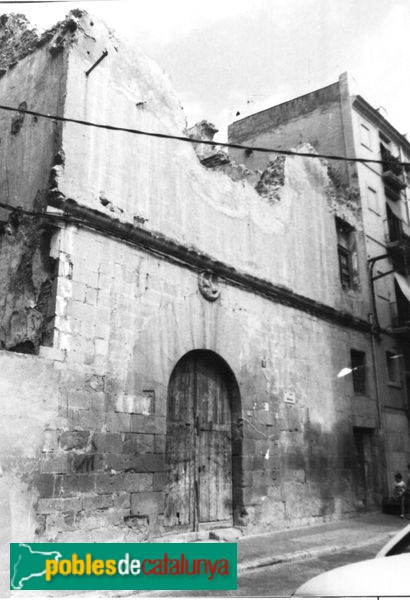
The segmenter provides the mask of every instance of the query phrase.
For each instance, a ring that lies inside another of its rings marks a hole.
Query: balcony
[[[386,225],[386,230],[385,237],[387,250],[393,259],[405,260],[406,265],[410,258],[410,226],[390,212],[389,218],[385,221]]]
[[[386,193],[389,197],[396,200],[400,198],[400,191],[405,188],[406,184],[403,180],[403,168],[400,159],[396,157],[382,144],[380,144],[381,158],[383,163],[382,166],[382,177],[384,182]]]
[[[399,302],[390,302],[391,327],[394,334],[407,337],[410,333],[410,303],[405,311],[399,307]]]

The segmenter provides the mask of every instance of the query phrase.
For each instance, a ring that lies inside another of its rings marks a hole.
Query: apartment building
[[[365,159],[370,162],[329,160],[329,173],[335,183],[360,205],[363,241],[368,264],[367,275],[360,280],[361,289],[370,289],[370,301],[366,308],[373,323],[373,358],[356,348],[351,348],[351,389],[354,403],[367,394],[365,378],[373,378],[375,383],[375,395],[372,399],[379,404],[380,421],[384,431],[389,482],[394,472],[404,470],[408,462],[409,437],[408,430],[410,375],[410,287],[409,168],[399,164],[410,161],[410,143],[386,118],[384,109],[375,109],[362,96],[353,94],[348,74],[344,72],[335,83],[234,122],[229,126],[229,138],[231,142],[282,149],[294,147],[303,142],[309,142],[320,154]],[[347,300],[357,286],[355,248],[357,234],[350,224],[339,218],[335,223],[338,245],[340,285]],[[274,155],[233,150],[232,156],[249,167],[263,169]],[[366,444],[371,434],[364,429],[355,431],[359,448]]]

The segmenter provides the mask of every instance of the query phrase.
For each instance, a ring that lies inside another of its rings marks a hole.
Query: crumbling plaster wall
[[[40,222],[16,211],[9,214],[9,220],[0,228],[0,348],[27,353],[37,353],[40,345],[51,345],[53,337],[53,329],[56,263],[51,254],[53,232]]]
[[[319,161],[296,159],[286,161],[281,181],[286,181],[279,199],[262,197],[249,183],[233,181],[223,173],[203,168],[190,144],[92,128],[66,123],[63,128],[63,147],[66,159],[56,175],[56,197],[71,198],[76,202],[112,215],[124,221],[138,223],[145,219],[145,228],[165,235],[225,262],[237,269],[285,286],[299,293],[338,308],[352,309],[362,316],[367,314],[361,299],[366,286],[348,300],[341,292],[336,255],[336,234],[333,220],[323,208],[326,202],[324,188],[328,185],[327,166]],[[69,55],[65,112],[67,116],[143,130],[181,135],[185,125],[183,113],[167,78],[143,55],[115,40],[103,25],[84,15],[80,21],[87,32],[71,50]],[[101,55],[105,48],[109,54],[86,78],[84,73]]]
[[[3,70],[0,82],[0,103],[13,107],[19,107],[48,114],[62,114],[64,101],[66,78],[66,54],[61,47],[55,45],[60,35],[73,35],[63,26],[39,36],[30,31],[27,22],[12,15],[4,24],[0,24],[1,40],[0,59]],[[0,115],[0,159],[4,167],[0,181],[0,195],[3,202],[29,209],[33,208],[34,202],[49,185],[49,179],[54,157],[60,148],[60,124],[52,120],[1,110]],[[15,44],[14,50],[8,46]]]
[[[54,263],[50,251],[52,232],[39,217],[33,217],[24,210],[40,212],[45,209],[49,187],[54,185],[55,171],[64,162],[64,155],[61,151],[61,124],[57,121],[17,112],[0,110],[0,159],[4,167],[0,177],[0,189],[1,203],[13,207],[14,211],[0,205],[0,347],[21,352],[37,353],[40,344],[50,344],[52,340],[53,299]],[[41,35],[34,30],[23,15],[3,15],[0,19],[0,102],[5,105],[53,115],[62,115],[66,88],[67,49],[76,39],[78,23],[74,10],[67,19]]]
[[[59,407],[65,404],[59,385],[59,371],[53,368],[53,362],[38,357],[9,353],[0,349],[0,369],[1,377],[0,462],[0,596],[9,592],[9,543],[32,541],[41,529],[42,517],[36,515],[35,507],[41,488],[41,476],[47,469],[46,458],[52,450],[56,431],[64,428],[64,420],[59,417]]]

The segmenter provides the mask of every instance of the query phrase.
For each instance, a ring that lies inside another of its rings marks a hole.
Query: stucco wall
[[[234,122],[228,128],[229,141],[246,145],[278,149],[291,149],[302,143],[309,143],[320,153],[339,155],[345,156],[345,146],[342,109],[339,87],[339,82],[244,118]],[[234,159],[252,169],[264,169],[271,158],[270,154],[254,152],[250,154],[243,150],[231,149],[231,153]],[[345,164],[334,160],[331,167],[344,184],[348,184],[348,172]]]
[[[359,297],[365,295],[366,285],[362,285],[359,295],[349,297],[341,293],[338,269],[334,221],[328,219],[323,208],[324,189],[329,184],[326,165],[317,161],[289,160],[285,165],[285,185],[278,201],[274,205],[267,199],[261,198],[247,182],[234,182],[222,173],[212,171],[201,166],[191,145],[171,140],[160,140],[131,134],[84,127],[67,123],[63,129],[63,145],[65,162],[57,172],[58,191],[65,197],[128,222],[139,224],[143,219],[147,230],[160,232],[177,241],[198,249],[238,269],[287,287],[301,294],[338,308],[355,312],[365,318],[367,311]],[[84,26],[97,41],[87,37],[71,49],[69,56],[65,110],[67,116],[144,130],[181,135],[185,123],[183,113],[166,77],[143,55],[109,36],[106,29],[99,23],[87,24],[88,17],[83,17]],[[85,78],[84,73],[101,54],[106,47],[109,55]],[[360,231],[357,209],[345,208]],[[360,276],[364,282],[367,275],[363,272]]]
[[[54,451],[56,442],[56,430],[64,428],[64,420],[59,415],[59,406],[64,406],[64,397],[59,386],[59,371],[53,368],[53,362],[38,357],[0,351],[1,396],[0,443],[0,555],[1,560],[0,577],[0,595],[9,590],[9,543],[34,540],[36,533],[41,532],[44,519],[36,514],[35,506],[42,489],[43,473],[47,471],[47,457]]]
[[[42,193],[48,188],[50,172],[55,154],[60,148],[60,124],[52,120],[0,110],[0,135],[2,142],[0,146],[0,159],[4,167],[3,174],[0,180],[0,190],[2,201],[13,205],[31,209],[37,196],[37,204],[42,198]],[[21,60],[5,73],[0,80],[0,102],[5,105],[19,107],[24,102],[23,108],[50,114],[61,114],[65,89],[66,65],[66,54],[62,51],[53,57],[49,52],[50,45],[46,44]]]

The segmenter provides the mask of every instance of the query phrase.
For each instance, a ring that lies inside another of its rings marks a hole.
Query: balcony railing
[[[382,162],[382,177],[384,182],[387,195],[394,200],[399,200],[401,190],[405,188],[406,184],[403,178],[403,168],[400,159],[396,157],[381,143],[380,147]]]
[[[404,312],[400,310],[397,302],[390,302],[390,309],[391,321],[392,329],[409,330],[410,332],[410,309]]]
[[[384,173],[389,171],[398,177],[401,177],[403,172],[403,168],[400,163],[401,163],[400,159],[392,154],[385,146],[381,144],[380,147],[381,154],[381,158],[383,162],[382,169]]]
[[[392,216],[386,220],[386,243],[398,243],[408,245],[410,248],[410,229],[409,225],[397,217]]]

